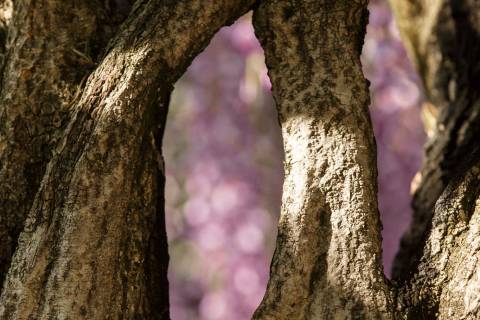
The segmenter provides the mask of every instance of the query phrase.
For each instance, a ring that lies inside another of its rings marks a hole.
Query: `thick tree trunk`
[[[431,225],[435,204],[454,177],[464,174],[478,156],[480,133],[480,93],[478,86],[480,79],[479,57],[480,53],[480,7],[476,1],[468,0],[447,1],[443,0],[428,1],[424,0],[408,1],[390,0],[395,13],[401,33],[409,53],[423,81],[427,96],[438,114],[432,135],[426,145],[426,156],[420,175],[421,179],[416,191],[413,204],[414,210],[414,217],[411,228],[402,241],[402,245],[393,270],[394,277],[404,279],[411,277],[420,258]]]
[[[406,237],[397,264],[396,281],[391,283],[384,277],[381,260],[381,231],[376,198],[376,149],[368,111],[369,96],[359,59],[367,20],[366,1],[328,0],[199,1],[138,0],[112,41],[113,27],[124,18],[106,19],[109,1],[18,0],[14,2],[0,0],[0,64],[2,73],[0,106],[0,279],[9,266],[0,300],[0,319],[168,319],[167,247],[163,206],[164,176],[161,143],[168,104],[173,84],[220,27],[231,22],[255,4],[254,27],[264,49],[283,131],[286,175],[278,239],[266,295],[253,318],[265,319],[479,319],[480,276],[478,262],[480,258],[480,152],[478,148],[480,109],[476,87],[478,75],[478,7],[472,0],[452,1],[392,1],[404,36],[424,80],[427,92],[439,113],[436,130],[429,145],[421,183],[415,198],[417,228]]]
[[[73,107],[72,116],[47,168],[29,214],[4,285],[4,290],[0,299],[0,318],[5,319],[117,319],[168,319],[168,287],[166,278],[167,246],[163,220],[163,163],[157,149],[161,141],[169,96],[175,82],[198,52],[203,49],[218,29],[243,14],[251,5],[253,1],[224,0],[206,5],[201,1],[137,1],[130,16],[108,48],[108,53],[87,81]],[[14,90],[4,85],[3,91],[7,97]],[[6,115],[13,113],[8,107],[11,103],[3,103]],[[28,102],[21,102],[22,106],[29,106]]]
[[[276,249],[271,268],[271,276],[265,298],[255,315],[255,319],[348,319],[353,317],[369,319],[392,319],[392,297],[387,287],[381,263],[381,238],[376,196],[377,191],[376,148],[368,112],[369,96],[367,83],[362,74],[360,57],[368,14],[366,8],[367,2],[327,1],[263,1],[254,16],[255,29],[265,50],[266,60],[281,121],[285,152],[285,177],[283,203]]]
[[[380,260],[380,225],[377,212],[376,191],[375,147],[367,109],[368,96],[359,61],[365,21],[365,3],[346,1],[302,1],[294,2],[267,0],[261,4],[255,15],[256,31],[265,49],[266,59],[281,120],[286,154],[284,195],[277,244],[271,268],[271,276],[266,295],[255,315],[255,319],[478,319],[480,306],[476,298],[480,294],[477,238],[480,212],[478,131],[480,107],[477,96],[478,30],[478,14],[472,1],[442,2],[442,8],[413,1],[393,1],[396,6],[408,5],[413,7],[412,12],[422,15],[418,21],[431,27],[428,31],[406,20],[402,20],[411,31],[419,33],[428,49],[416,43],[409,47],[423,53],[417,53],[417,63],[433,101],[439,108],[440,115],[436,132],[428,148],[422,183],[415,197],[416,212],[413,242],[405,241],[397,263],[397,270],[408,270],[401,280],[390,284],[384,278]],[[425,19],[438,13],[437,8],[444,18]],[[447,13],[452,20],[444,20]],[[441,34],[443,42],[435,38]]]
[[[0,37],[2,48],[0,63],[4,60],[3,72],[1,76],[0,95],[0,283],[2,283],[26,216],[30,208],[51,155],[69,117],[70,108],[86,77],[95,66],[100,52],[111,35],[116,20],[107,18],[110,14],[100,1],[93,0],[83,1],[44,0],[39,1],[20,0],[14,2],[13,11],[3,15],[7,17],[0,25],[5,26]],[[11,9],[13,2],[5,1],[0,10]]]

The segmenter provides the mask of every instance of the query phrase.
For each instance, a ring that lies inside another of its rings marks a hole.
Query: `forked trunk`
[[[231,0],[207,1],[136,0],[127,19],[121,10],[115,10],[114,1],[0,0],[0,282],[7,273],[0,299],[0,319],[168,319],[168,257],[164,215],[164,174],[161,146],[169,99],[174,83],[219,29],[253,8],[255,31],[263,46],[282,127],[286,155],[284,195],[277,242],[266,295],[253,317],[259,319],[480,319],[480,147],[480,119],[478,58],[480,51],[480,7],[472,0],[391,0],[403,36],[425,84],[427,94],[440,116],[427,149],[421,184],[415,194],[415,225],[405,238],[396,265],[394,282],[384,278],[381,257],[381,226],[377,205],[376,148],[368,110],[369,98],[368,85],[361,72],[360,56],[367,19],[367,1],[329,0]]]

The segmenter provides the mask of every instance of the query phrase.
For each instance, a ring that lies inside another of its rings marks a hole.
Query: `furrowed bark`
[[[26,216],[29,211],[47,164],[51,157],[53,148],[59,140],[69,116],[71,105],[85,78],[94,68],[98,57],[113,32],[116,21],[103,6],[103,2],[92,0],[85,1],[43,0],[39,1],[19,0],[14,3],[13,16],[0,14],[11,20],[6,29],[1,27],[6,25],[0,17],[0,45],[6,44],[0,50],[0,64],[3,72],[0,76],[0,283],[2,283],[7,270]],[[0,12],[13,5],[9,0],[0,7]]]
[[[367,1],[322,0],[308,1],[282,1],[268,0],[262,2],[254,15],[255,30],[264,48],[283,133],[285,153],[285,178],[282,211],[279,223],[277,245],[271,267],[271,275],[265,297],[254,315],[254,319],[392,319],[394,306],[392,295],[384,277],[381,259],[381,230],[376,197],[377,191],[376,148],[368,111],[369,97],[368,85],[362,74],[360,56],[367,20]]]
[[[480,51],[480,6],[474,1],[467,0],[453,1],[403,1],[391,0],[400,30],[409,53],[423,80],[427,96],[438,114],[432,136],[426,145],[426,157],[421,173],[421,182],[415,194],[414,203],[415,214],[410,231],[404,237],[394,270],[394,275],[400,282],[405,284],[399,294],[401,302],[405,308],[405,317],[409,319],[478,319],[480,315],[480,304],[478,300],[480,293],[479,233],[480,219],[480,151],[478,140],[480,136],[480,99],[478,88],[480,73],[478,58]]]
[[[465,163],[471,163],[472,157],[480,148],[478,141],[480,134],[480,93],[477,86],[480,81],[480,66],[478,58],[480,54],[480,5],[474,0],[436,0],[432,1],[422,0],[410,1],[390,0],[406,47],[423,81],[427,96],[438,113],[432,135],[426,145],[424,163],[420,173],[421,181],[415,192],[413,201],[414,215],[411,227],[402,240],[401,248],[394,265],[393,276],[398,279],[408,279],[413,275],[422,253],[431,225],[435,204],[450,182],[465,169]]]
[[[436,203],[431,229],[417,271],[408,285],[404,287],[400,294],[406,308],[408,319],[480,319],[480,302],[478,298],[480,294],[480,170],[480,153],[476,152],[474,161],[464,168],[465,172],[453,178]]]
[[[138,0],[115,41],[108,48],[108,54],[88,80],[81,96],[75,105],[72,119],[49,164],[21,235],[0,301],[0,318],[13,319],[168,319],[168,288],[166,276],[168,257],[163,213],[162,192],[164,178],[162,157],[158,150],[163,132],[168,100],[173,84],[219,28],[240,16],[252,5],[253,1],[225,0],[208,3],[198,0],[182,1]]]

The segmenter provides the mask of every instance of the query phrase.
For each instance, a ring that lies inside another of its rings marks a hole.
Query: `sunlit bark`
[[[277,245],[271,268],[271,276],[266,295],[255,315],[255,319],[348,319],[353,317],[369,319],[392,319],[392,298],[384,277],[381,261],[381,237],[376,195],[377,189],[376,148],[368,110],[369,96],[367,83],[362,74],[360,56],[367,19],[366,2],[336,1],[264,1],[257,10],[254,19],[256,31],[265,50],[267,64],[282,128],[285,152],[285,179],[282,212],[280,218]]]
[[[19,0],[14,2],[4,1],[0,8],[0,64],[2,72],[0,79],[0,283],[2,283],[9,266],[11,257],[15,249],[16,242],[41,181],[47,164],[69,118],[69,114],[75,99],[80,94],[85,78],[95,66],[120,17],[116,17],[103,6],[103,2],[95,0],[81,1],[46,0],[38,1]]]
[[[480,213],[479,168],[480,107],[478,99],[478,56],[479,6],[472,1],[392,1],[408,48],[423,79],[430,99],[438,109],[439,116],[433,137],[427,146],[427,153],[420,186],[416,193],[414,205],[416,210],[412,231],[405,237],[395,272],[397,281],[390,283],[384,279],[380,261],[380,225],[377,215],[375,149],[367,108],[368,94],[361,71],[359,59],[365,24],[365,2],[337,1],[271,1],[263,1],[255,15],[256,31],[263,45],[282,126],[286,154],[283,204],[276,249],[271,268],[271,276],[266,295],[254,317],[258,319],[384,319],[390,318],[423,319],[477,319],[480,307],[476,298],[480,293],[478,270],[478,217]]]
[[[479,305],[480,173],[478,79],[478,6],[472,1],[392,1],[404,39],[425,83],[428,96],[439,112],[437,124],[429,144],[421,182],[415,201],[417,227],[406,237],[397,264],[396,281],[390,283],[383,274],[381,258],[381,227],[377,205],[376,148],[368,111],[369,97],[367,81],[363,77],[359,58],[367,21],[366,1],[328,0],[201,1],[137,0],[123,24],[125,9],[109,15],[111,1],[15,1],[12,12],[9,0],[0,1],[0,64],[2,68],[0,108],[0,278],[8,270],[0,300],[0,319],[168,319],[167,245],[164,220],[162,138],[172,86],[218,30],[253,8],[256,33],[264,48],[283,133],[286,175],[278,239],[266,295],[253,318],[261,319],[478,319]]]
[[[85,85],[73,102],[71,116],[61,139],[56,146],[30,210],[6,279],[0,302],[0,318],[5,319],[118,319],[168,319],[168,288],[166,273],[168,259],[163,210],[163,163],[159,150],[170,93],[174,83],[192,60],[207,44],[218,29],[242,15],[252,3],[247,1],[219,1],[206,5],[201,1],[164,2],[166,1],[137,1],[129,17],[107,49],[107,54],[88,78]],[[12,94],[14,89],[3,86],[4,95]],[[9,104],[4,103],[5,114],[10,116]]]
[[[461,175],[478,159],[480,131],[480,93],[478,89],[480,78],[479,58],[480,52],[480,6],[477,1],[467,0],[452,1],[438,0],[431,1],[423,0],[409,1],[391,0],[401,33],[409,53],[423,81],[430,108],[435,108],[436,118],[431,136],[426,145],[426,157],[420,175],[420,183],[416,190],[413,204],[415,211],[412,226],[402,241],[402,246],[395,265],[394,277],[407,278],[412,275],[422,251],[430,227],[435,205],[440,196],[457,175]]]

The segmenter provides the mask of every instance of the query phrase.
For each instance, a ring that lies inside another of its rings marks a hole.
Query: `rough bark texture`
[[[253,318],[262,319],[479,319],[480,276],[478,234],[480,201],[479,102],[476,87],[478,80],[478,5],[471,1],[392,1],[400,19],[400,27],[423,78],[429,97],[438,110],[437,126],[427,149],[422,182],[415,196],[416,225],[404,240],[396,271],[397,280],[390,285],[384,278],[380,260],[380,224],[377,211],[376,190],[375,146],[367,109],[369,93],[361,72],[359,58],[365,26],[365,3],[346,1],[262,1],[254,16],[255,29],[263,45],[282,126],[286,156],[284,193],[277,245],[271,267],[271,276],[266,295]]]
[[[393,273],[395,278],[406,279],[412,276],[420,257],[431,226],[435,204],[453,178],[465,170],[465,163],[470,163],[480,146],[480,92],[477,87],[480,82],[480,4],[473,0],[419,0],[413,1],[391,0],[400,30],[408,51],[422,78],[428,98],[435,108],[438,114],[431,138],[427,141],[425,159],[421,173],[421,181],[414,195],[414,216],[411,229],[403,238],[400,252],[395,263]]]
[[[444,0],[433,0],[401,1],[391,0],[401,33],[410,55],[422,77],[428,98],[437,110],[438,115],[432,135],[426,146],[426,157],[421,173],[421,182],[416,192],[413,205],[415,212],[411,230],[404,236],[393,274],[400,283],[407,283],[398,294],[408,310],[407,315],[410,319],[478,319],[480,315],[480,303],[478,299],[480,292],[479,234],[480,196],[480,152],[478,143],[480,136],[480,98],[478,88],[480,73],[478,58],[480,54],[480,6],[478,2],[469,0],[448,1]]]
[[[408,309],[408,319],[480,319],[480,304],[478,298],[480,294],[480,163],[480,156],[477,152],[475,163],[470,163],[465,172],[453,178],[436,203],[431,229],[417,271],[408,286],[404,287],[400,295]]]
[[[167,246],[163,218],[163,163],[159,152],[169,96],[174,83],[219,28],[240,16],[251,6],[253,1],[225,0],[207,4],[200,0],[180,1],[136,1],[131,14],[108,49],[108,53],[87,81],[73,107],[72,116],[48,166],[19,240],[0,300],[0,319],[168,319],[168,287],[166,278]]]
[[[1,0],[0,3],[0,70],[2,70],[4,61],[6,45],[7,32],[8,26],[10,22],[12,13],[13,5],[11,0]]]
[[[37,191],[47,163],[68,119],[71,106],[85,78],[95,66],[100,52],[112,34],[116,21],[100,0],[81,1],[45,0],[40,1],[20,0],[15,2],[9,25],[0,32],[0,64],[3,72],[0,78],[0,248],[0,283],[2,283],[26,216]],[[1,7],[11,9],[12,3],[8,1]],[[0,17],[0,25],[6,25]]]
[[[219,28],[245,13],[256,1],[228,0],[209,2],[198,0],[138,0],[113,40],[105,46],[119,20],[105,17],[111,2],[40,0],[18,0],[12,12],[10,0],[0,0],[0,191],[0,275],[7,269],[19,232],[24,224],[0,299],[0,319],[168,319],[167,247],[163,203],[164,176],[161,143],[172,85]],[[361,72],[360,55],[367,20],[366,1],[328,0],[266,0],[259,2],[254,15],[255,30],[263,46],[283,131],[286,175],[278,238],[266,295],[253,318],[258,319],[476,319],[480,318],[480,174],[478,72],[480,7],[474,0],[451,1],[443,0],[392,1],[403,34],[439,116],[427,153],[422,182],[415,197],[415,222],[421,224],[406,237],[397,264],[398,280],[391,285],[384,277],[381,261],[381,231],[376,198],[376,149],[368,111],[368,85]]]
[[[255,30],[264,48],[283,133],[285,153],[285,178],[282,211],[279,225],[277,245],[271,268],[271,276],[266,294],[255,314],[254,319],[393,319],[391,294],[384,277],[381,259],[381,230],[376,197],[377,189],[376,148],[368,111],[369,95],[367,82],[363,76],[359,60],[368,16],[367,1],[322,0],[282,1],[267,0],[261,3],[254,16]]]

